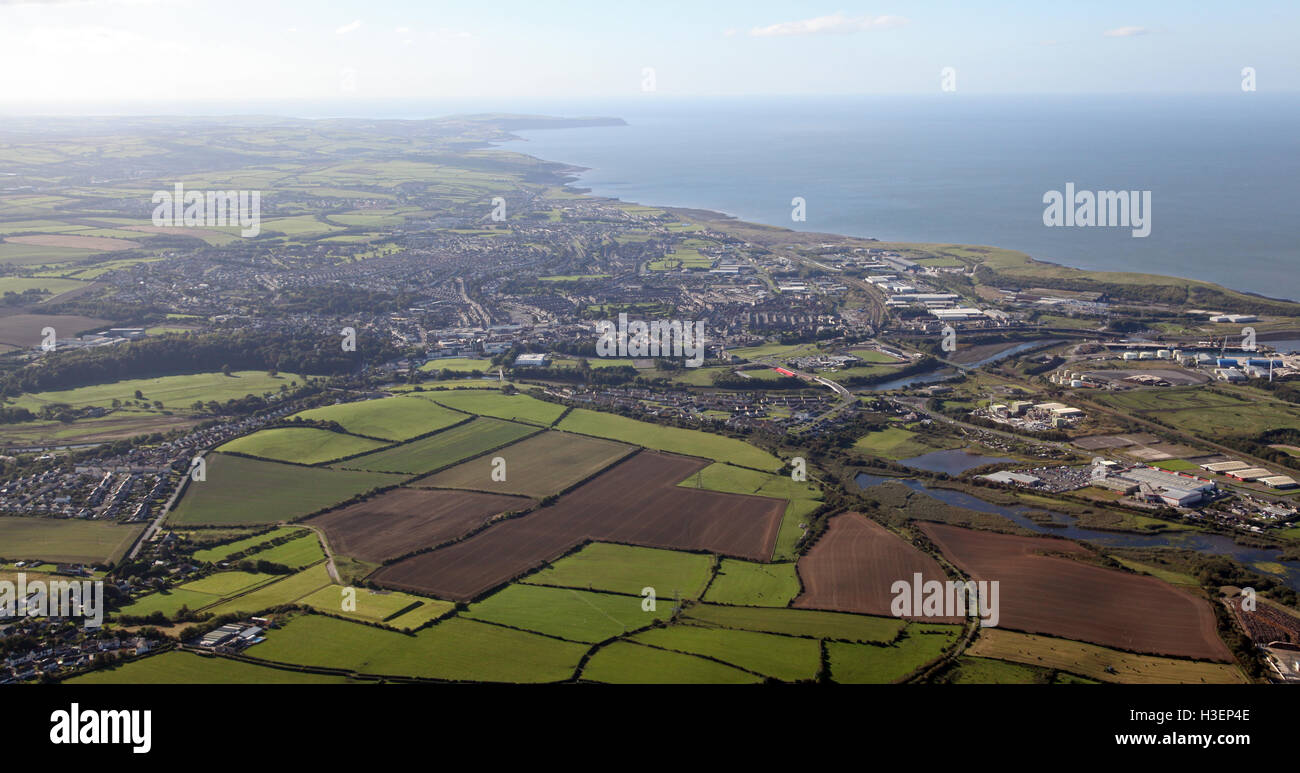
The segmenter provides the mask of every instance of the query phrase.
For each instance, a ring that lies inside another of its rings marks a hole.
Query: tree
[[[229,377],[232,372],[232,367],[228,364],[222,364],[221,371],[225,376]]]
[[[144,398],[143,394],[141,390],[137,389],[134,393],[134,398],[137,400],[143,400]]]

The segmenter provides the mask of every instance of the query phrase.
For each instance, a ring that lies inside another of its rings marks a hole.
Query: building
[[[1230,461],[1213,462],[1200,465],[1201,469],[1214,473],[1225,473],[1237,470],[1247,469],[1250,466],[1244,462],[1237,460],[1228,460]]]
[[[1263,478],[1273,476],[1272,472],[1264,468],[1256,468],[1250,468],[1233,470],[1223,473],[1228,477],[1241,481],[1246,482],[1254,481]]]
[[[547,367],[549,364],[549,356],[545,354],[521,354],[514,360],[514,367]]]
[[[1117,477],[1136,485],[1140,491],[1146,493],[1167,505],[1179,507],[1184,507],[1200,503],[1217,488],[1214,482],[1188,475],[1142,466],[1118,472]]]
[[[1028,487],[1037,486],[1041,482],[1039,478],[1028,474],[1006,471],[1001,471],[980,476],[979,477],[994,482],[1012,485],[1019,485]]]

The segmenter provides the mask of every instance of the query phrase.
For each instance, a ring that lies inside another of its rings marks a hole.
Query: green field
[[[420,366],[419,370],[425,372],[439,372],[445,370],[461,373],[470,373],[476,371],[483,373],[495,370],[490,359],[460,358],[441,358],[430,360]]]
[[[255,614],[280,606],[294,603],[308,596],[331,583],[325,564],[321,563],[257,588],[256,590],[229,599],[213,607],[203,610],[218,616],[237,612],[245,614]]]
[[[724,558],[721,562],[716,576],[702,600],[710,603],[743,606],[774,607],[785,607],[802,591],[794,563],[763,564]]]
[[[317,469],[217,454],[208,454],[206,481],[189,483],[184,495],[169,517],[171,524],[201,524],[220,525],[272,523],[297,518],[320,510],[372,489],[398,484],[403,477],[378,473]]]
[[[1034,667],[977,657],[963,656],[957,660],[954,666],[945,676],[950,683],[957,684],[1039,684],[1047,682],[1048,672]]]
[[[405,440],[436,431],[466,419],[464,415],[415,396],[403,396],[354,402],[312,409],[295,415],[306,420],[335,421],[350,433],[389,440]]]
[[[573,641],[592,643],[603,641],[646,626],[671,615],[672,603],[657,603],[655,611],[644,611],[641,597],[532,585],[515,584],[509,586],[480,602],[471,605],[465,616],[469,618],[527,630]]]
[[[698,603],[687,610],[685,616],[689,620],[714,626],[805,637],[860,642],[889,642],[895,639],[906,623],[901,619],[796,609],[733,607]]]
[[[341,684],[350,681],[345,677],[301,672],[261,666],[230,659],[177,651],[170,651],[66,680],[71,684]]]
[[[347,617],[366,622],[382,623],[386,626],[403,629],[414,629],[451,612],[455,605],[449,602],[425,598],[396,591],[380,591],[364,588],[353,588],[355,609],[344,609],[344,587],[331,584],[303,598],[298,602],[325,613]]]
[[[925,454],[939,449],[956,447],[962,444],[958,441],[926,435],[898,427],[891,427],[869,433],[856,441],[853,448],[865,454],[895,461],[906,459]]]
[[[160,591],[143,596],[120,610],[120,615],[145,616],[158,612],[169,618],[173,617],[185,606],[192,612],[220,601],[219,596],[178,588]]]
[[[341,669],[364,674],[411,676],[434,679],[497,682],[555,682],[570,679],[588,646],[459,618],[449,619],[410,635],[315,615],[304,615],[295,618],[253,651],[257,657],[269,660]]]
[[[876,684],[896,682],[939,657],[947,647],[955,642],[961,628],[955,625],[924,625],[910,624],[901,640],[886,646],[840,642],[828,642],[827,647],[832,681],[844,684]]]
[[[821,647],[817,640],[737,630],[686,625],[677,625],[666,628],[657,628],[635,635],[632,641],[684,653],[706,656],[769,677],[791,682],[815,679],[821,667]]]
[[[134,393],[139,390],[146,402],[161,401],[166,409],[177,411],[189,411],[195,401],[207,402],[212,401],[222,402],[247,396],[278,392],[282,385],[288,385],[295,381],[302,383],[301,377],[284,373],[272,376],[260,371],[235,371],[228,377],[219,372],[145,379],[134,379],[67,390],[49,391],[22,395],[7,404],[38,411],[42,405],[60,403],[78,407],[110,407],[115,398],[124,403],[136,400]]]
[[[215,563],[225,560],[228,556],[251,549],[275,539],[298,533],[306,533],[302,529],[291,527],[282,527],[222,545],[196,551],[192,556],[194,560],[202,562]]]
[[[260,458],[299,464],[312,465],[333,461],[385,447],[385,442],[309,427],[281,427],[263,430],[231,440],[218,448],[220,452],[243,454]]]
[[[550,426],[565,410],[565,406],[541,401],[523,394],[508,395],[498,390],[458,390],[454,391],[417,393],[419,397],[468,413],[544,426]]]
[[[713,558],[707,555],[606,543],[591,543],[576,552],[525,578],[527,584],[583,588],[639,596],[645,587],[653,587],[661,605],[671,605],[670,599],[679,591],[685,599],[697,598],[704,589],[710,575]]]
[[[0,557],[14,561],[36,559],[58,563],[108,564],[120,560],[143,529],[144,525],[124,525],[95,521],[25,517],[0,517]]]
[[[768,453],[740,440],[695,430],[658,425],[617,415],[576,408],[558,425],[558,429],[634,444],[665,451],[729,462],[735,465],[770,471],[779,470],[784,464]]]
[[[229,596],[252,588],[274,579],[274,575],[259,574],[240,571],[228,571],[213,574],[179,586],[180,590],[207,594],[219,597]]]
[[[736,668],[695,656],[667,651],[620,640],[602,648],[587,662],[582,674],[582,680],[620,684],[739,684],[762,682],[763,678]]]
[[[336,464],[336,468],[383,471],[413,475],[427,473],[514,442],[527,435],[538,431],[537,427],[489,418],[479,418],[465,424],[457,425],[433,435]]]
[[[265,561],[286,566],[296,570],[318,562],[326,558],[318,537],[314,532],[261,552],[255,554],[250,558],[255,561]]]
[[[767,474],[722,463],[716,463],[681,482],[679,486],[691,488],[700,487],[706,489],[730,493],[749,494],[784,499],[788,501],[773,556],[780,559],[794,558],[794,545],[804,532],[798,527],[805,517],[822,505],[820,489],[812,483],[796,482],[786,475]]]

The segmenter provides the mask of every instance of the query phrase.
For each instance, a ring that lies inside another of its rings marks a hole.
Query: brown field
[[[70,315],[17,314],[8,316],[0,317],[0,344],[23,348],[37,347],[44,340],[41,332],[44,327],[53,327],[58,338],[72,337],[84,331],[102,330],[112,325],[110,321],[101,319]]]
[[[1068,540],[999,534],[927,522],[919,526],[943,553],[975,579],[1000,582],[1000,627],[1062,637],[1132,651],[1231,662],[1231,654],[1217,635],[1214,614],[1207,602],[1151,576],[1130,574],[1059,555],[1068,554],[1086,558],[1093,554],[1081,545]]]
[[[781,499],[680,488],[674,485],[709,463],[703,460],[644,450],[561,498],[557,503],[520,518],[504,521],[466,540],[389,566],[374,575],[375,581],[397,588],[416,590],[453,600],[469,600],[563,554],[587,539],[671,549],[702,550],[754,560],[770,560],[787,502]]]
[[[330,546],[337,553],[370,562],[377,563],[426,547],[431,547],[461,536],[482,525],[499,513],[527,508],[532,502],[517,497],[467,492],[398,488],[371,499],[314,517],[306,523],[324,530]]]
[[[792,603],[796,607],[890,616],[893,596],[890,590],[894,582],[902,580],[912,584],[915,573],[921,573],[923,581],[946,581],[948,577],[937,562],[879,524],[858,513],[846,513],[831,520],[827,531],[798,562],[798,571],[805,591]],[[961,623],[964,619],[956,617],[925,618],[933,622]]]
[[[634,451],[634,447],[611,441],[555,431],[547,431],[486,455],[420,480],[413,485],[422,487],[468,489],[540,497],[560,492],[589,477]],[[506,461],[506,481],[492,481],[492,460],[499,456]]]
[[[12,243],[46,247],[59,247],[91,250],[103,252],[132,249],[140,246],[137,242],[121,239],[112,238],[70,235],[32,235],[7,237],[5,241]]]

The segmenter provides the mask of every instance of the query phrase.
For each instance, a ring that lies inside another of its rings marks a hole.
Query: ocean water
[[[587,167],[577,183],[595,193],[638,203],[705,208],[772,225],[901,241],[986,244],[1021,250],[1038,259],[1091,270],[1135,271],[1201,279],[1272,297],[1300,299],[1300,226],[1294,192],[1300,173],[1300,95],[1244,94],[1141,96],[970,96],[953,94],[905,97],[666,99],[650,93],[641,99],[526,106],[533,112],[569,115],[609,115],[626,119],[628,126],[526,131],[508,149]],[[1131,228],[1044,227],[1044,193],[1064,190],[1069,182],[1078,190],[1151,191],[1151,233],[1145,238],[1133,238]],[[806,222],[792,222],[792,198],[806,200]]]

